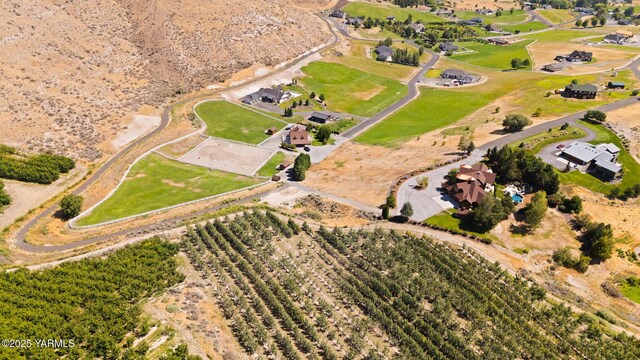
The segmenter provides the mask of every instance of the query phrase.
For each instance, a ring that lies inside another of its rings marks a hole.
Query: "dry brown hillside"
[[[184,93],[223,81],[235,72],[256,63],[272,66],[283,62],[327,41],[329,34],[321,20],[311,15],[312,11],[330,5],[330,0],[82,0],[2,0],[0,4],[0,127],[0,142],[18,146],[25,150],[53,150],[93,162],[113,150],[107,145],[114,134],[130,121],[131,115],[149,107],[161,108],[169,96],[179,91]]]

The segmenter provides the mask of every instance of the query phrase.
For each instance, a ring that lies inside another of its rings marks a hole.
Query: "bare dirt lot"
[[[70,2],[51,0],[8,0],[0,3],[0,51],[3,55],[0,61],[0,77],[7,80],[0,83],[0,142],[33,151],[50,150],[92,162],[115,150],[111,144],[115,132],[122,130],[131,117],[147,105],[158,110],[171,98],[224,81],[234,73],[257,63],[271,68],[328,41],[330,35],[324,23],[310,13],[330,5],[330,0],[242,0],[233,2],[193,0],[105,0]]]
[[[576,64],[566,63],[569,65],[560,74],[578,74],[603,71],[621,67],[625,65],[638,54],[615,50],[578,44],[567,43],[543,42],[538,41],[528,46],[529,53],[532,58],[535,69],[545,65],[557,62],[553,59],[559,55],[567,55],[575,50],[593,52],[594,61],[592,63]]]
[[[194,149],[178,159],[179,161],[208,168],[250,176],[254,174],[267,162],[276,151],[246,144],[241,144],[214,138],[209,138],[200,144]]]
[[[633,105],[607,113],[607,121],[614,125],[615,130],[625,135],[630,141],[630,153],[635,157],[636,161],[640,162],[640,117],[637,115],[640,114],[640,103]]]
[[[313,165],[307,174],[305,185],[314,188],[358,201],[374,207],[382,204],[388,193],[389,188],[396,179],[407,172],[450,158],[456,157],[460,155],[456,148],[459,136],[444,137],[438,133],[429,133],[405,143],[399,148],[390,148],[378,146],[365,146],[353,142],[345,143],[320,164]]]

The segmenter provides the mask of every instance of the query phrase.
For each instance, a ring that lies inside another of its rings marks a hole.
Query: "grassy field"
[[[595,132],[597,136],[591,143],[594,144],[609,142],[613,143],[621,149],[621,151],[618,157],[618,162],[622,164],[625,172],[619,185],[624,189],[635,184],[640,183],[640,166],[630,154],[623,147],[619,138],[611,131],[603,126],[583,121],[578,122],[584,126],[589,128]],[[588,174],[584,174],[577,171],[572,171],[568,173],[559,173],[561,182],[566,183],[571,183],[579,185],[599,193],[608,194],[614,186],[604,182],[595,177]]]
[[[78,220],[77,225],[89,225],[117,219],[167,207],[243,188],[256,184],[258,180],[234,174],[216,171],[167,159],[153,152],[134,165],[125,180],[112,196],[93,210],[89,215]]]
[[[545,132],[533,135],[511,144],[513,146],[518,146],[524,142],[526,149],[534,154],[536,154],[548,145],[562,141],[582,138],[582,137],[586,136],[586,132],[581,128],[573,126],[570,126],[566,129],[561,131],[559,127],[554,129],[550,132]]]
[[[557,24],[574,20],[575,16],[571,14],[570,10],[564,9],[548,9],[550,10],[537,9],[536,12],[552,23]]]
[[[607,30],[603,30],[602,28],[589,28],[585,29],[573,29],[569,30],[565,29],[558,29],[541,32],[533,34],[528,34],[522,35],[523,38],[530,39],[534,39],[539,41],[548,42],[569,42],[573,40],[588,37],[592,37],[607,33]]]
[[[533,21],[528,23],[509,25],[499,25],[504,30],[512,33],[521,32],[526,32],[539,30],[547,28],[545,24],[539,21]]]
[[[637,303],[640,304],[640,286],[632,286],[625,282],[624,283],[620,285],[620,290],[624,296]]]
[[[382,19],[386,20],[387,16],[394,16],[397,20],[404,21],[410,14],[414,21],[422,20],[424,22],[441,22],[445,20],[432,13],[408,8],[402,8],[395,6],[375,5],[373,4],[353,2],[344,7],[344,11],[351,16],[361,16]]]
[[[275,168],[285,159],[285,154],[282,152],[278,152],[272,156],[263,167],[258,170],[256,174],[257,176],[271,177],[281,171]]]
[[[501,16],[489,15],[486,16],[478,14],[473,11],[456,11],[455,13],[458,18],[462,20],[468,20],[472,18],[478,17],[483,19],[483,24],[496,23],[502,23],[507,24],[512,23],[516,23],[524,21],[528,18],[528,14],[523,10],[514,10],[513,14],[509,14],[509,9],[506,9]]]
[[[457,218],[452,215],[455,210],[446,210],[442,212],[429,218],[424,221],[425,223],[449,229],[460,231],[493,241],[498,239],[492,234],[485,232],[481,232],[477,229],[472,227],[461,219]]]
[[[465,48],[472,51],[468,53],[458,54],[453,54],[450,58],[474,65],[492,69],[503,70],[511,69],[511,61],[513,58],[530,59],[525,47],[533,41],[525,40],[506,46],[500,46],[475,42],[461,42],[457,43],[461,48]]]
[[[424,88],[418,98],[356,138],[358,142],[371,145],[379,145],[393,147],[412,138],[448,125],[456,121],[491,102],[495,97],[495,93],[483,91],[473,87],[447,90]]]
[[[394,40],[400,40],[404,38],[402,36],[394,32],[385,29],[381,31],[379,28],[366,29],[362,27],[354,31],[363,38],[367,39],[376,40],[383,40],[387,38],[390,38]]]
[[[237,105],[224,101],[208,101],[200,104],[195,107],[196,114],[206,123],[207,129],[206,133],[211,136],[253,144],[257,144],[270,137],[265,134],[265,130],[271,127],[283,128],[286,124],[285,123]]]
[[[407,94],[406,86],[397,81],[368,73],[339,64],[326,62],[314,62],[301,69],[307,76],[300,80],[308,91],[314,91],[318,94],[325,94],[327,106],[330,110],[364,116],[372,116],[379,112]]]
[[[292,85],[290,86],[286,86],[282,89],[294,91],[301,94],[301,96],[282,103],[278,106],[283,109],[290,107],[294,101],[297,102],[302,98],[303,104],[307,99],[311,99],[310,100],[310,104],[313,108],[305,108],[307,107],[293,109],[295,111],[299,109],[303,109],[300,111],[307,111],[316,110],[320,111],[324,108],[322,105],[313,99],[310,98],[310,94],[307,90],[300,86],[296,85]]]

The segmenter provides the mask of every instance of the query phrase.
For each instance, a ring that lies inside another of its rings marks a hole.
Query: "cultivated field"
[[[546,303],[542,289],[521,278],[514,277],[468,248],[443,245],[425,237],[420,238],[396,232],[315,229],[292,220],[286,222],[274,213],[255,211],[225,222],[217,221],[193,228],[183,237],[183,245],[195,267],[218,289],[218,304],[239,342],[248,354],[292,359],[311,358],[400,357],[422,359],[478,359],[492,356],[496,358],[578,358],[585,353],[597,358],[616,359],[626,355],[636,356],[640,351],[638,340],[624,335],[617,335],[605,324],[598,325],[599,332],[593,333],[591,315],[579,316],[563,305]]]
[[[113,194],[86,216],[79,219],[75,224],[80,225],[88,225],[100,223],[167,207],[247,187],[258,183],[258,180],[234,174],[212,170],[167,159],[157,154],[150,154],[135,164],[120,187]]]
[[[344,11],[351,16],[361,16],[381,19],[385,21],[388,16],[392,16],[401,21],[405,21],[410,14],[414,21],[422,20],[424,22],[441,22],[445,20],[426,10],[419,10],[388,5],[377,5],[366,3],[361,3],[353,2],[344,7]]]
[[[475,42],[462,42],[456,43],[462,48],[470,50],[472,52],[455,54],[450,58],[478,66],[492,69],[503,70],[511,69],[511,60],[514,58],[519,58],[523,60],[530,58],[525,47],[533,41],[526,40],[521,41],[505,46],[500,46]]]
[[[404,96],[407,92],[406,86],[397,81],[371,74],[335,63],[323,62],[314,62],[301,69],[307,75],[299,81],[306,89],[326,96],[327,107],[333,111],[349,113],[362,116],[372,116]]]
[[[237,105],[224,101],[207,101],[199,104],[194,108],[195,113],[206,123],[207,128],[206,133],[211,136],[242,142],[253,144],[257,144],[270,137],[264,133],[268,128],[273,127],[280,129],[284,128],[286,122],[264,115],[254,110],[247,109],[243,106]]]

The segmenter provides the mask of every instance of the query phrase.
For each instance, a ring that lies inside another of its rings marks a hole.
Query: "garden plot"
[[[182,162],[209,168],[248,176],[252,176],[258,170],[273,156],[276,150],[266,149],[251,145],[238,143],[210,137],[178,160]]]

